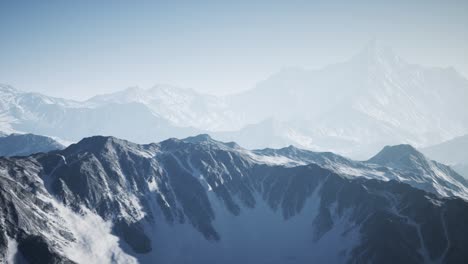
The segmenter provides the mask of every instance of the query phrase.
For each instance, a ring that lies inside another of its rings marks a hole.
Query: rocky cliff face
[[[111,137],[95,137],[87,138],[63,150],[21,158],[0,158],[0,202],[2,210],[0,216],[0,256],[4,259],[25,259],[32,263],[103,262],[136,263],[301,263],[309,261],[333,263],[359,263],[366,262],[389,263],[414,263],[435,262],[456,263],[468,258],[466,247],[468,231],[464,224],[468,219],[468,204],[459,197],[444,197],[435,191],[428,192],[398,181],[384,175],[398,175],[395,168],[382,161],[357,162],[329,153],[312,153],[295,149],[248,151],[233,143],[217,142],[205,135],[180,140],[170,139],[157,144],[140,145]],[[361,170],[364,177],[357,177]]]

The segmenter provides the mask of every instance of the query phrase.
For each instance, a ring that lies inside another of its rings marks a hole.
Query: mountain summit
[[[396,170],[400,172],[400,180],[404,182],[413,182],[414,186],[420,185],[422,188],[431,191],[450,196],[450,193],[457,192],[468,193],[468,181],[449,167],[435,161],[430,160],[412,146],[404,144],[404,145],[388,146],[366,162],[376,164]]]
[[[410,145],[406,144],[402,144],[400,145],[390,146],[386,146],[377,154],[368,161],[370,162],[378,164],[385,166],[390,164],[396,166],[402,167],[411,165],[411,162],[420,162],[426,159],[425,158],[422,153],[418,152],[415,148]]]
[[[366,46],[351,59],[352,62],[367,64],[369,66],[374,66],[379,64],[383,66],[390,67],[405,63],[390,47],[385,46],[385,44],[376,39],[373,39],[367,43]]]
[[[237,95],[232,98],[234,108],[249,118],[250,124],[274,117],[288,127],[278,139],[294,145],[317,150],[332,150],[361,159],[365,159],[386,145],[393,145],[406,142],[417,147],[424,146],[465,134],[468,129],[468,115],[465,104],[468,99],[468,81],[452,69],[420,66],[406,62],[389,49],[373,41],[348,61],[331,65],[319,70],[305,70],[290,72],[280,72],[260,83],[253,89]],[[245,138],[255,138],[253,134],[246,136],[243,130],[235,140],[242,143]],[[262,106],[256,107],[261,100]]]

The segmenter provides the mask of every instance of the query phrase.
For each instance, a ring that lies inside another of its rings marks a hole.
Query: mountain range
[[[467,181],[448,167],[428,159],[410,145],[387,146],[368,161],[356,161],[328,152],[314,152],[293,147],[274,149],[248,150],[232,142],[225,143],[214,140],[205,134],[180,140],[173,138],[157,143],[141,145],[113,137],[97,136],[86,138],[64,149],[22,157],[0,157],[0,259],[33,263],[301,263],[309,262],[332,263],[461,263],[468,258],[468,229],[465,224],[468,220]]]
[[[198,130],[187,127],[176,127],[167,120],[156,115],[145,105],[137,102],[125,103],[109,103],[97,106],[91,103],[74,101],[49,97],[35,93],[24,92],[8,86],[0,86],[0,127],[3,132],[25,132],[55,137],[65,141],[75,142],[86,136],[99,135],[111,135],[129,139],[139,142],[151,142],[170,137],[182,137],[194,134]]]
[[[432,145],[465,134],[468,129],[468,113],[465,103],[468,99],[468,81],[453,68],[424,67],[406,62],[392,51],[376,42],[371,42],[363,50],[347,61],[316,70],[288,69],[280,72],[260,83],[252,90],[233,96],[233,107],[250,118],[249,123],[256,124],[256,120],[274,118],[276,125],[270,126],[271,122],[257,124],[257,128],[249,127],[250,131],[274,129],[279,139],[301,147],[317,150],[333,151],[358,158],[365,159],[386,145],[407,143],[418,147]],[[233,136],[233,140],[242,143],[246,138],[252,140],[256,134],[246,132],[239,137]],[[261,107],[256,106],[261,101]]]
[[[431,146],[468,133],[468,112],[465,105],[468,100],[468,80],[452,68],[427,67],[409,63],[377,42],[371,42],[363,50],[344,62],[335,64],[316,70],[289,68],[279,72],[247,91],[222,97],[203,94],[193,90],[165,85],[158,85],[150,89],[130,88],[116,93],[100,95],[81,102],[50,97],[39,94],[20,91],[9,86],[0,86],[0,131],[42,134],[73,142],[92,135],[110,135],[140,143],[156,142],[171,137],[181,138],[205,132],[220,140],[237,142],[248,148],[283,147],[290,145],[317,151],[330,151],[358,159],[366,159],[386,145],[410,144],[418,148]]]

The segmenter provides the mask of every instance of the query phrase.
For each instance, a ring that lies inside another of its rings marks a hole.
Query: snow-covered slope
[[[130,88],[116,93],[96,96],[84,102],[78,102],[48,97],[43,95],[22,92],[7,86],[0,86],[0,130],[10,133],[15,132],[42,134],[75,142],[84,137],[99,134],[115,136],[140,143],[155,142],[170,137],[182,137],[209,132],[222,140],[235,141],[248,148],[283,147],[291,144],[316,151],[331,151],[358,159],[366,159],[386,145],[407,144],[420,148],[439,143],[468,133],[468,112],[465,105],[468,100],[468,81],[453,68],[425,67],[409,63],[378,43],[372,41],[367,47],[347,61],[331,65],[318,70],[286,69],[261,82],[254,88],[238,94],[221,97],[202,94],[192,90],[165,85],[159,85],[149,89]]]
[[[465,105],[468,100],[468,81],[453,68],[440,68],[419,66],[405,61],[389,49],[376,42],[371,42],[365,49],[346,62],[332,65],[319,70],[286,69],[261,82],[253,89],[231,97],[230,100],[232,107],[245,116],[251,124],[270,117],[289,124],[297,136],[285,134],[282,138],[289,138],[290,142],[302,147],[312,146],[317,150],[335,150],[340,153],[363,159],[368,157],[386,145],[406,143],[419,147],[426,146],[468,133],[468,112]],[[252,133],[249,137],[251,141],[256,135]]]
[[[143,143],[159,141],[172,136],[185,137],[200,131],[190,127],[176,127],[166,119],[155,114],[146,106],[137,102],[125,103],[108,103],[91,107],[87,103],[64,100],[33,93],[29,93],[17,90],[8,86],[0,85],[0,131],[8,132],[31,133],[53,137],[68,141],[75,142],[84,137],[98,134],[115,136]]]
[[[64,148],[64,146],[51,138],[32,134],[12,134],[8,135],[0,136],[0,156],[25,156],[40,152],[48,152],[54,150],[59,150]]]
[[[0,84],[0,131],[8,133],[17,132],[34,132],[32,131],[21,131],[22,124],[32,120],[38,119],[43,115],[50,111],[67,107],[74,107],[78,105],[78,103],[73,101],[56,98],[45,96],[41,94],[24,92],[7,85]]]
[[[116,103],[120,104],[133,103],[139,103],[143,104],[153,111],[156,115],[164,118],[176,126],[183,127],[193,127],[210,131],[218,131],[239,129],[241,125],[240,121],[234,112],[230,110],[222,98],[199,93],[193,90],[166,85],[158,85],[146,90],[140,88],[134,87],[115,93],[96,96],[84,102],[88,105],[93,106],[98,106],[109,103]]]
[[[395,146],[387,146],[376,155],[366,162],[384,166],[392,170],[401,175],[399,180],[410,184],[416,187],[420,188],[446,196],[457,195],[468,200],[468,181],[453,170],[450,167],[429,159],[410,145],[399,145]]]
[[[0,206],[2,210],[0,214],[0,263],[132,263],[133,258],[124,253],[118,244],[119,239],[110,233],[112,225],[103,221],[101,217],[85,208],[75,208],[75,210],[65,206],[52,196],[41,172],[42,167],[36,160],[29,158],[0,158]]]
[[[181,140],[169,139],[157,144],[140,145],[116,138],[98,136],[85,139],[63,150],[20,158],[0,158],[0,203],[4,210],[0,211],[0,258],[22,258],[29,260],[39,257],[50,262],[71,260],[81,263],[115,262],[120,263],[301,263],[316,261],[323,263],[420,263],[435,262],[456,263],[467,258],[468,230],[464,224],[468,219],[468,203],[458,198],[443,198],[396,181],[383,181],[339,172],[333,165],[374,169],[373,165],[351,161],[331,153],[314,153],[293,148],[249,151],[233,143],[217,142],[205,134]],[[389,160],[383,153],[375,163]],[[400,163],[390,162],[393,167]]]
[[[468,179],[468,135],[464,135],[442,143],[436,145],[421,149],[422,152],[428,156],[434,159],[442,162],[449,165],[456,171]]]
[[[269,157],[269,158],[288,161],[286,164],[296,165],[313,163],[330,170],[336,173],[350,178],[361,177],[386,181],[394,180],[407,183],[414,187],[443,196],[458,196],[468,201],[468,181],[461,176],[449,167],[428,158],[409,145],[397,145],[395,146],[386,146],[376,155],[367,161],[355,161],[330,152],[315,152],[301,149],[291,146],[280,149],[270,149],[254,150],[253,152],[264,158]]]

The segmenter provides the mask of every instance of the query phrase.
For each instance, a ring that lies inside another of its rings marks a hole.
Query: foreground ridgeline
[[[22,157],[0,158],[0,260],[36,263],[312,263],[464,263],[468,258],[468,182],[446,166],[430,160],[409,145],[388,146],[367,162],[354,161],[329,152],[319,153],[289,147],[281,149],[246,150],[234,143],[222,143],[204,135],[182,139],[169,139],[157,144],[140,145],[116,138],[98,136],[87,138],[64,149]]]

